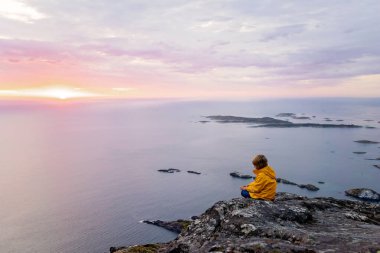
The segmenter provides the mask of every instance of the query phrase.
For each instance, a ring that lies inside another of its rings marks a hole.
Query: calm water
[[[279,184],[278,191],[286,191],[311,196],[331,196],[344,199],[344,190],[353,187],[367,187],[379,191],[380,170],[371,165],[380,163],[364,159],[380,157],[379,145],[366,145],[352,142],[359,139],[380,140],[380,99],[362,100],[295,100],[244,102],[180,102],[156,101],[104,102],[81,104],[45,105],[29,103],[0,102],[0,252],[108,252],[109,247],[124,245],[168,241],[177,235],[156,227],[140,223],[144,219],[156,219],[171,220],[200,214],[217,201],[239,196],[239,186],[249,182],[229,177],[229,172],[236,170],[250,174],[252,154],[265,153],[279,176],[300,183],[311,183],[321,187],[320,191],[313,193],[290,186]],[[197,123],[203,116],[220,114],[252,117],[273,116],[281,112],[292,112],[316,117],[315,122],[323,122],[323,118],[342,119],[347,123],[379,127],[375,129],[317,129],[305,128],[283,129],[249,128],[244,124]],[[165,174],[156,170],[171,167],[181,169],[181,173]],[[201,171],[202,175],[187,174],[186,170]],[[353,154],[352,151],[367,151],[364,155]],[[317,181],[325,181],[325,185],[318,185]]]

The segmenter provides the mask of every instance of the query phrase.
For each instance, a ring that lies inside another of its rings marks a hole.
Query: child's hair
[[[258,169],[261,169],[267,166],[268,166],[268,161],[266,157],[264,155],[260,154],[256,156],[255,156],[252,162],[254,166]]]

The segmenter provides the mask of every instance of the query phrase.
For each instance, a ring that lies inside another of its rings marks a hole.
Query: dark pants
[[[241,195],[245,198],[251,198],[248,191],[246,190],[242,190],[241,193]]]

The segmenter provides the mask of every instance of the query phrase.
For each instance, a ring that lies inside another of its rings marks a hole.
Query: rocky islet
[[[180,172],[181,170],[173,168],[168,168],[170,169],[160,169],[156,171],[167,173],[171,173]]]
[[[310,123],[295,123],[285,120],[276,119],[271,117],[252,118],[248,117],[242,117],[226,115],[213,115],[209,116],[205,116],[207,119],[215,121],[219,123],[239,123],[256,124],[250,127],[257,127],[280,128],[293,128],[302,127],[323,128],[361,128],[362,126],[351,124],[332,124]]]
[[[231,172],[230,175],[231,177],[245,179],[249,179],[253,178],[253,176],[245,174],[235,171],[233,172]]]
[[[348,196],[367,201],[380,201],[380,194],[375,191],[371,189],[363,188],[355,188],[347,190],[346,189],[345,194]]]

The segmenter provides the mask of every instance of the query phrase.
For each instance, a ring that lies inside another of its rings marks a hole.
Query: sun
[[[64,100],[72,98],[76,98],[87,97],[91,94],[86,93],[82,91],[72,89],[64,88],[51,88],[53,89],[48,89],[43,92],[45,97],[55,98],[57,99]]]
[[[100,94],[95,93],[85,90],[81,88],[76,88],[60,86],[54,86],[52,87],[42,87],[29,89],[13,90],[4,90],[0,91],[0,95],[4,96],[19,97],[41,98],[54,99],[62,100],[75,99],[95,97],[99,97]]]

